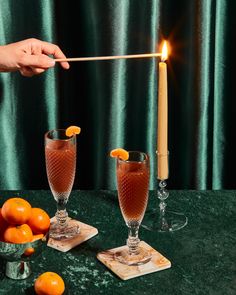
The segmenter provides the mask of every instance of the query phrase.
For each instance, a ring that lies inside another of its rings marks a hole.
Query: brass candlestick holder
[[[146,217],[142,225],[146,229],[151,231],[166,232],[171,232],[176,231],[186,226],[188,222],[188,218],[182,213],[166,210],[167,205],[166,201],[169,196],[169,192],[167,189],[167,184],[168,174],[169,153],[165,155],[161,154],[157,152],[157,159],[158,163],[157,167],[158,167],[157,179],[159,183],[159,186],[157,190],[157,197],[159,200],[159,207],[147,212]]]

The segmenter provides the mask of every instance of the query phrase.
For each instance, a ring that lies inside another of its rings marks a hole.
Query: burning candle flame
[[[161,62],[162,60],[163,62],[168,58],[168,54],[167,43],[165,40],[162,48]]]

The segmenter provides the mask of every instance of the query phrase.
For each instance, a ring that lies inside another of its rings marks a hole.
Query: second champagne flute
[[[66,135],[66,129],[57,129],[49,131],[45,134],[45,149],[46,167],[48,180],[51,191],[57,203],[56,222],[51,225],[50,229],[49,236],[54,239],[58,239],[71,238],[79,233],[79,228],[77,225],[73,224],[68,221],[68,214],[66,210],[66,205],[73,186],[75,176],[76,164],[76,135],[74,134],[70,137]]]
[[[117,156],[117,165],[116,169],[118,192],[119,205],[124,219],[128,228],[129,233],[127,243],[128,248],[126,250],[116,253],[116,260],[124,264],[131,265],[140,265],[146,263],[151,260],[151,254],[139,245],[140,241],[138,235],[140,225],[144,216],[148,201],[149,183],[150,173],[149,162],[149,158],[147,154],[137,151],[130,151],[129,154],[128,160],[123,160]]]

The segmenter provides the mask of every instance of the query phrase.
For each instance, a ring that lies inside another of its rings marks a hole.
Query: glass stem
[[[160,216],[163,217],[165,216],[165,209],[167,205],[165,202],[166,201],[160,201],[159,208],[160,206]]]
[[[58,223],[61,227],[65,227],[67,223],[68,214],[66,210],[66,207],[67,199],[61,198],[61,199],[59,198],[57,202],[57,211],[55,215]]]
[[[160,210],[160,214],[161,218],[164,218],[165,214],[166,207],[167,205],[165,201],[168,198],[169,194],[168,190],[166,188],[167,184],[165,180],[161,180],[159,183],[158,197],[160,200],[160,205],[159,203]]]
[[[138,248],[140,241],[138,237],[139,225],[138,223],[132,223],[128,225],[129,230],[127,242],[127,245],[129,249],[129,254],[132,255],[137,255],[139,252],[139,248]]]

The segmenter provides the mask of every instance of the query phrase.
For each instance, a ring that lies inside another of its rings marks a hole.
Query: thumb
[[[54,66],[55,65],[55,61],[51,58],[46,55],[41,54],[39,55],[31,55],[25,54],[21,60],[20,65],[20,66],[29,67],[43,68],[46,69]]]

